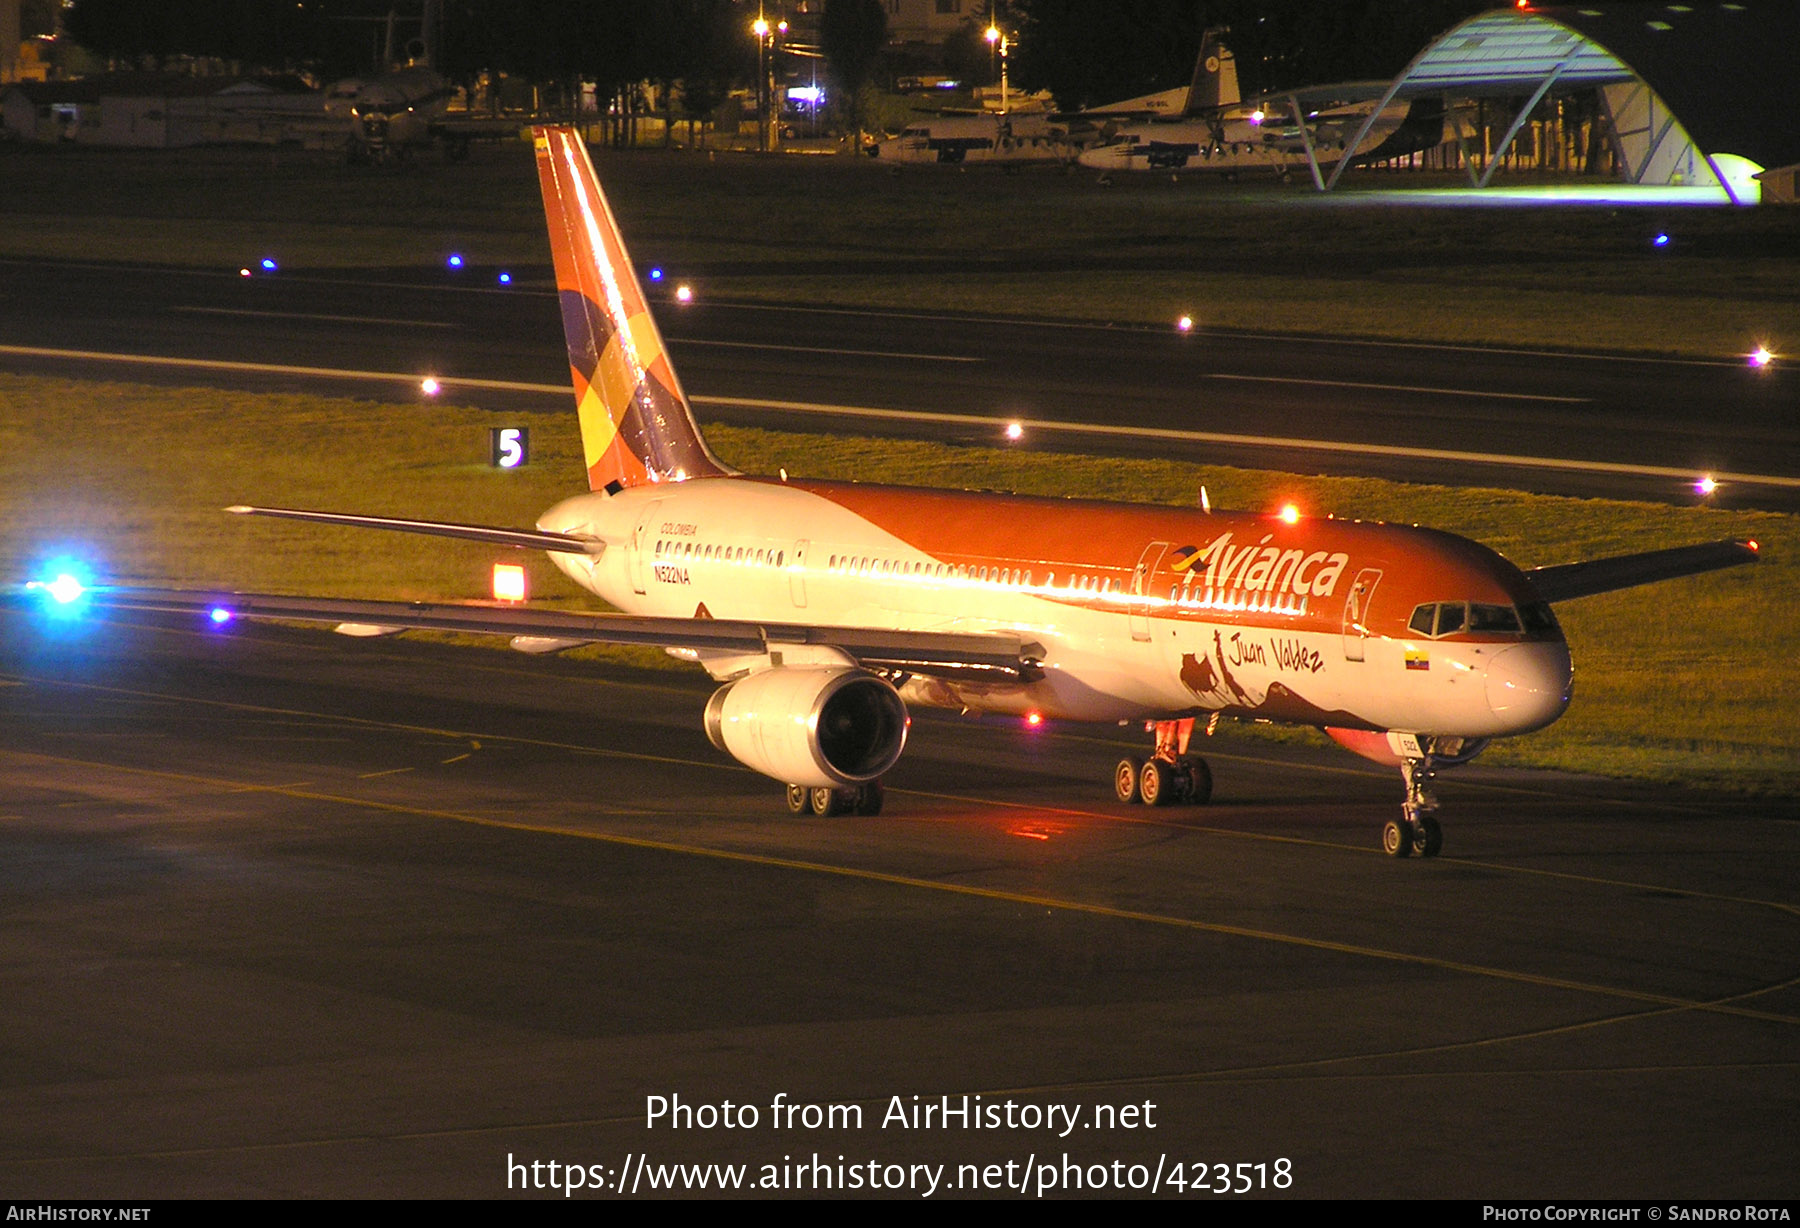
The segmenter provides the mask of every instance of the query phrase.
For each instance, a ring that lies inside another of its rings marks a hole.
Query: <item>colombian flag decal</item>
[[[1430,665],[1428,652],[1409,649],[1405,653],[1405,668],[1409,670],[1429,670]]]

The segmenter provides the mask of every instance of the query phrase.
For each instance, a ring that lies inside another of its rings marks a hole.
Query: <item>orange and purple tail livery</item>
[[[534,128],[534,141],[590,490],[729,473],[707,450],[673,370],[581,138],[572,128]]]

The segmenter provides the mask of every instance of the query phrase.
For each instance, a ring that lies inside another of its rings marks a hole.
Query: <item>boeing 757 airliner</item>
[[[239,614],[387,629],[418,628],[503,633],[528,652],[595,642],[654,644],[704,667],[720,685],[703,712],[705,730],[716,747],[783,785],[792,811],[874,813],[908,735],[907,703],[1078,722],[1146,721],[1155,745],[1117,765],[1114,786],[1121,802],[1206,802],[1212,783],[1205,761],[1187,753],[1192,724],[1232,717],[1316,725],[1355,752],[1402,769],[1405,805],[1382,835],[1388,853],[1436,855],[1442,838],[1429,785],[1436,768],[1468,761],[1494,738],[1531,732],[1559,718],[1571,698],[1571,656],[1551,606],[1562,600],[1755,560],[1755,544],[1727,541],[1523,572],[1487,547],[1445,532],[1386,524],[741,475],[712,455],[697,427],[582,141],[571,128],[537,128],[534,135],[589,487],[547,510],[534,531],[251,506],[233,512],[433,534],[543,551],[576,583],[626,613],[616,615],[136,589],[97,590],[92,599],[110,607],[205,612],[223,603]]]

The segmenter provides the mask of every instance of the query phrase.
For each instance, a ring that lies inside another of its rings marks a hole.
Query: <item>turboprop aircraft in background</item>
[[[1085,139],[1111,137],[1122,123],[1171,122],[1210,115],[1241,101],[1234,54],[1223,43],[1221,29],[1208,29],[1204,34],[1189,85],[1108,104],[1060,114],[1056,117],[1068,125],[1071,135]]]
[[[1061,129],[1053,126],[1048,112],[1017,110],[1004,113],[945,113],[911,120],[898,136],[879,142],[874,148],[875,157],[900,163],[933,163],[946,164],[1064,162],[1075,152]]]
[[[534,133],[589,488],[554,505],[532,530],[245,506],[232,512],[436,535],[544,551],[571,580],[627,613],[606,615],[485,607],[81,586],[67,576],[35,585],[53,599],[119,608],[323,621],[357,632],[414,628],[502,634],[529,652],[593,642],[653,644],[704,667],[719,684],[701,719],[714,746],[785,786],[790,810],[877,812],[883,777],[903,753],[910,703],[1042,719],[1153,724],[1155,748],[1119,762],[1113,783],[1119,799],[1157,805],[1208,800],[1212,781],[1205,761],[1186,752],[1192,721],[1236,717],[1317,725],[1354,751],[1402,768],[1406,800],[1382,837],[1389,853],[1435,855],[1442,841],[1428,784],[1438,766],[1466,762],[1492,739],[1541,729],[1570,702],[1571,661],[1552,603],[1754,560],[1755,543],[1720,542],[1524,572],[1482,545],[1444,532],[1387,524],[742,475],[715,458],[700,435],[583,144],[571,128],[537,128]]]
[[[951,112],[914,118],[899,135],[876,145],[875,156],[903,163],[1066,162],[1090,142],[1110,139],[1126,124],[1160,119],[1206,115],[1218,110],[1222,100],[1237,102],[1238,94],[1235,60],[1219,41],[1219,30],[1205,33],[1190,85],[1079,111],[1053,114],[1036,108],[977,114]]]
[[[1387,81],[1340,83],[1266,94],[1247,100],[1240,98],[1234,58],[1215,29],[1205,34],[1193,81],[1178,112],[1170,106],[1181,90],[1150,96],[1079,115],[1095,117],[1130,116],[1125,122],[1105,122],[1077,156],[1080,165],[1107,171],[1210,171],[1234,178],[1247,171],[1269,171],[1285,179],[1296,167],[1310,167],[1315,174],[1347,157],[1364,160],[1392,157],[1429,148],[1443,140],[1444,112],[1439,100],[1388,104],[1353,151],[1345,146],[1387,91]],[[1133,104],[1155,104],[1133,115]]]

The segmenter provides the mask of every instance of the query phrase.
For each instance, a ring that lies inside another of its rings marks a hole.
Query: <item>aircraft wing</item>
[[[1758,547],[1755,541],[1724,540],[1710,543],[1618,556],[1602,559],[1533,569],[1525,573],[1543,599],[1553,603],[1754,562],[1758,560]]]
[[[340,624],[355,634],[375,634],[408,629],[507,636],[524,640],[528,650],[566,648],[588,643],[629,644],[707,652],[755,655],[781,651],[784,645],[836,647],[865,666],[931,674],[954,674],[969,671],[1002,671],[1018,677],[1035,676],[1044,648],[1015,634],[888,630],[702,618],[671,618],[553,611],[497,604],[398,602],[129,587],[96,586],[82,590],[76,600],[95,609],[193,614],[220,623],[241,618]]]
[[[517,548],[543,550],[560,553],[601,555],[606,544],[598,538],[554,532],[330,512],[235,505],[224,509],[232,514],[261,516],[354,527],[373,528],[463,539]]]

